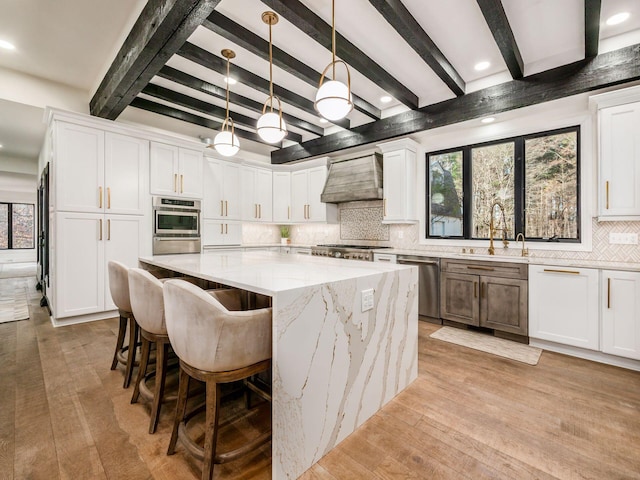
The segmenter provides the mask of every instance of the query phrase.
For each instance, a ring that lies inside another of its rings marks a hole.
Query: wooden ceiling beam
[[[457,97],[465,94],[465,82],[445,56],[407,9],[400,0],[368,0],[405,41],[449,88]]]
[[[186,42],[176,53],[181,56],[196,63],[226,76],[226,60],[211,53],[189,42]],[[269,81],[247,70],[231,63],[231,74],[237,81],[247,85],[269,96]],[[281,100],[314,116],[318,116],[312,101],[302,96],[288,90],[274,83],[273,88],[274,94],[278,96]],[[332,123],[347,129],[351,126],[349,119],[343,119]]]
[[[213,130],[220,130],[222,126],[221,123],[208,118],[203,117],[146,99],[137,97],[130,103],[130,106],[186,122]],[[271,146],[275,146],[265,142],[255,133],[250,132],[237,128],[234,132],[238,137]]]
[[[415,94],[353,44],[336,31],[336,52],[337,56],[400,102],[412,109],[418,108],[418,99]],[[327,49],[332,51],[332,27],[323,20],[298,0],[261,0],[268,6]]]
[[[189,37],[214,9],[221,0],[149,0],[143,9],[90,102],[90,111],[92,115],[113,120],[117,117]]]
[[[157,76],[221,99],[226,100],[226,90],[222,88],[176,69],[165,65],[158,73]],[[318,136],[324,135],[324,129],[312,123],[283,112],[283,118],[287,124],[301,129]],[[243,107],[260,114],[262,114],[263,104],[252,99],[243,96],[233,92],[229,92],[230,103],[236,105]]]
[[[350,131],[337,133],[272,152],[271,158],[272,164],[280,164],[315,156],[324,155],[345,149],[379,142],[469,120],[497,114],[603,88],[640,80],[640,43],[533,75],[466,94],[466,95],[386,118],[354,128]]]
[[[201,25],[242,47],[264,60],[269,61],[268,48],[268,41],[230,19],[219,12],[214,11]],[[273,44],[273,64],[313,86],[317,87],[322,73],[316,71],[303,62],[288,54]],[[360,97],[352,93],[354,108],[358,111],[376,120],[381,118],[381,110]]]
[[[516,79],[522,78],[524,74],[524,64],[514,35],[503,7],[501,0],[476,0],[479,6],[507,66],[513,78]]]
[[[593,57],[598,54],[600,27],[601,5],[601,0],[584,0],[585,20],[585,58]]]
[[[221,107],[158,85],[152,84],[148,84],[141,93],[173,103],[180,106],[194,110],[223,119],[226,117],[226,109]],[[230,115],[236,125],[241,125],[255,131],[257,119],[235,112],[230,111]],[[299,143],[303,141],[300,134],[289,131],[286,138],[291,141]]]

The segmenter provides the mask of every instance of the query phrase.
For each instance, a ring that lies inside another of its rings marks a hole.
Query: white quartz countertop
[[[139,261],[187,275],[270,296],[280,292],[315,286],[338,281],[351,279],[409,268],[409,266],[372,262],[283,254],[272,252],[224,252],[208,251],[202,254],[159,255],[150,257],[140,257]]]

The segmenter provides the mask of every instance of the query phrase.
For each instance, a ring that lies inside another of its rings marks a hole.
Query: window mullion
[[[513,239],[521,232],[524,233],[525,223],[525,207],[524,202],[526,185],[525,184],[525,170],[524,166],[525,162],[524,145],[524,138],[520,137],[514,143],[515,160],[514,165],[515,172],[514,185],[514,226]]]

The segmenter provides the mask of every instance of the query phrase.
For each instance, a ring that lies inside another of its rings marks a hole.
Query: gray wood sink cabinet
[[[493,329],[494,335],[528,343],[528,265],[517,263],[441,259],[440,301],[440,316],[446,323],[453,322]]]

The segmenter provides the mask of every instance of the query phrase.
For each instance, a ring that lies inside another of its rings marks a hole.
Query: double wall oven
[[[191,200],[160,197],[153,197],[153,254],[200,253],[201,249],[200,216],[201,204],[200,200]]]

